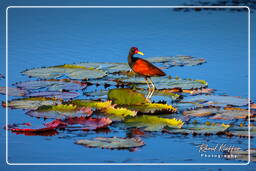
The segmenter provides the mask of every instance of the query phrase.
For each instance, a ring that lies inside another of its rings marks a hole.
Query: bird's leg
[[[146,99],[150,99],[148,98],[151,93],[151,88],[147,78],[146,76],[145,78],[148,88],[148,93],[146,97]]]
[[[152,80],[151,79],[150,77],[149,80],[152,86],[152,91],[148,98],[150,99],[154,93],[155,89],[155,86]]]

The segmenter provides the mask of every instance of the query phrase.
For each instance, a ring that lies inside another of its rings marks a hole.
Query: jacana
[[[149,90],[148,95],[147,93],[146,99],[150,99],[152,96],[155,90],[155,86],[152,80],[151,81],[151,77],[155,77],[164,76],[166,75],[163,71],[148,61],[144,59],[136,57],[133,56],[136,54],[144,55],[144,53],[140,52],[137,47],[131,47],[128,57],[128,63],[132,70],[137,74],[144,77],[148,86]],[[150,84],[148,83],[150,82],[152,86],[152,91],[150,91],[151,89]],[[149,79],[149,82],[148,81]]]

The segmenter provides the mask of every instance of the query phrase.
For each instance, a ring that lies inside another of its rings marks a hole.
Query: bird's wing
[[[146,60],[140,58],[136,60],[132,68],[134,72],[135,72],[141,75],[148,76],[164,76],[165,74],[164,72]]]

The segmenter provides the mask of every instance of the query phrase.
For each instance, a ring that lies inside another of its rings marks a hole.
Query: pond
[[[128,51],[131,47],[136,46],[145,54],[142,58],[174,56],[176,60],[180,56],[191,56],[206,61],[192,66],[187,65],[177,66],[175,62],[171,65],[159,62],[153,63],[161,68],[169,76],[158,78],[153,78],[156,87],[164,89],[176,80],[206,80],[204,88],[215,89],[209,96],[204,94],[176,93],[183,96],[182,101],[192,102],[187,106],[174,101],[173,96],[161,95],[157,91],[152,97],[151,102],[157,102],[162,101],[177,108],[178,112],[165,114],[161,113],[160,117],[167,119],[175,118],[184,122],[184,126],[192,125],[192,130],[213,125],[214,129],[200,134],[187,128],[174,134],[172,129],[157,130],[151,131],[144,130],[148,123],[140,127],[139,124],[129,127],[121,121],[111,118],[113,122],[104,129],[87,131],[74,129],[72,125],[68,129],[62,128],[51,134],[17,134],[8,130],[8,162],[13,163],[237,163],[247,163],[246,157],[242,159],[228,159],[222,155],[228,153],[222,151],[200,152],[200,145],[208,145],[209,148],[223,145],[235,147],[246,150],[248,146],[248,136],[239,134],[231,136],[223,134],[216,136],[216,130],[227,125],[237,126],[246,131],[247,122],[246,117],[226,119],[212,118],[217,113],[221,112],[226,105],[231,105],[239,110],[246,110],[246,100],[248,96],[248,16],[247,12],[214,11],[210,12],[178,12],[168,8],[108,8],[100,9],[96,8],[56,9],[10,8],[8,12],[9,22],[8,30],[9,34],[8,47],[9,87],[15,87],[14,83],[26,81],[37,80],[43,74],[47,80],[50,74],[57,74],[60,70],[49,73],[43,69],[30,78],[26,71],[36,68],[57,66],[65,70],[60,73],[67,73],[75,65],[89,67],[93,62],[96,69],[109,72],[108,67],[104,69],[102,62],[109,64],[116,63],[115,66],[121,70],[126,67]],[[107,94],[111,90],[131,90],[134,85],[122,84],[123,88],[116,86],[111,79],[118,79],[121,75],[109,74],[102,81],[101,77],[95,80],[93,76],[87,80],[82,79],[77,75],[72,74],[75,80],[85,84],[83,88],[73,91],[81,93],[72,99],[107,100]],[[93,140],[97,137],[116,137],[141,139],[144,145],[133,148],[114,150],[98,148],[90,148],[76,144],[80,139]],[[9,124],[28,122],[39,126],[54,120],[28,116],[23,109],[9,109],[8,116]],[[189,112],[200,107],[207,110],[209,105],[219,106],[215,112],[210,108],[210,117],[203,112],[204,116],[186,116],[183,111]],[[132,93],[146,94],[146,84],[136,88],[143,88]],[[29,88],[30,96],[47,96],[42,94],[32,95],[41,90]],[[61,74],[50,78],[71,78],[66,75]],[[62,93],[67,93],[67,84],[59,85],[63,89]],[[251,92],[251,100],[256,101],[255,93]],[[84,74],[86,79],[94,73],[89,72]],[[21,99],[25,97],[10,97],[9,100]],[[94,111],[94,115],[102,114],[102,111]],[[40,83],[39,87],[45,91],[45,87]],[[5,96],[1,94],[1,100],[5,102]],[[4,113],[6,108],[2,107],[0,112]],[[5,136],[3,132],[0,136],[3,140]],[[127,81],[133,84],[137,81]],[[220,156],[206,156],[211,154]],[[0,79],[3,84],[5,79]],[[134,80],[140,81],[140,77]],[[38,112],[32,116],[38,116]],[[188,90],[192,87],[182,89]],[[185,58],[183,62],[189,59]],[[59,96],[63,98],[63,94]]]

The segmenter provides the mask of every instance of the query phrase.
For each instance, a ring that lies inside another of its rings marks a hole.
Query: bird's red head
[[[137,54],[144,55],[144,53],[140,52],[137,47],[132,47],[130,50],[131,53],[133,54]]]

